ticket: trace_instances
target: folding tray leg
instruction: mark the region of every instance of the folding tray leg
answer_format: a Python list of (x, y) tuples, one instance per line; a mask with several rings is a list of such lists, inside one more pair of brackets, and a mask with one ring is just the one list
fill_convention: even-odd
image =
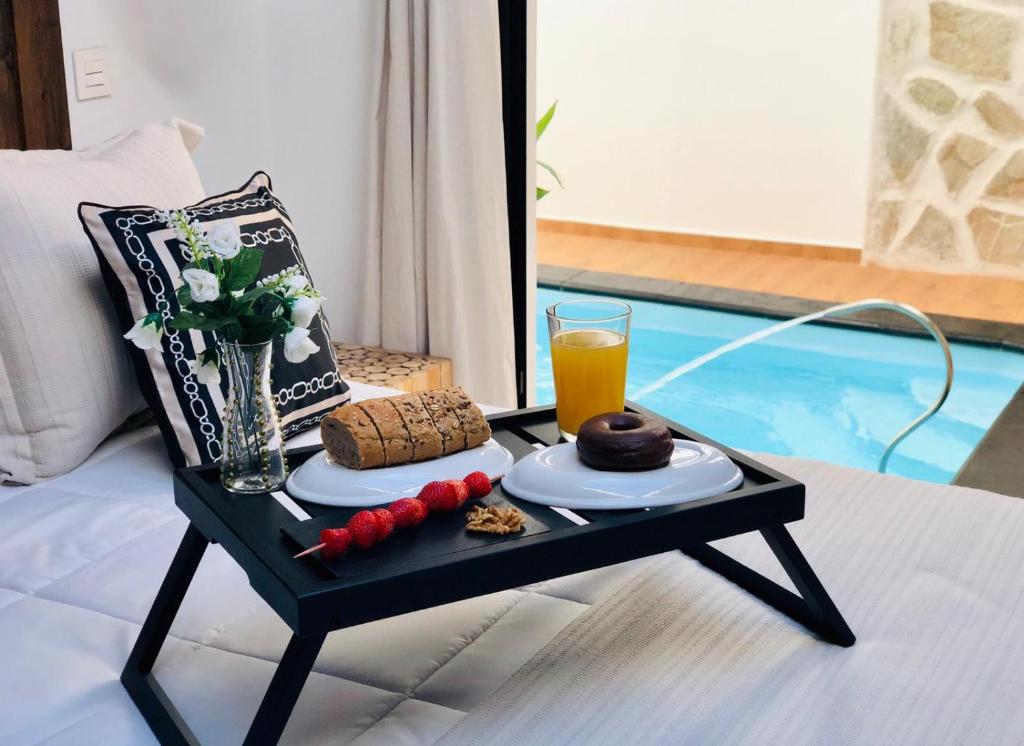
[[(200, 743), (152, 674), (152, 669), (209, 542), (194, 525), (190, 524), (173, 559), (122, 673), (120, 680), (161, 744), (190, 745)], [(282, 733), (324, 640), (325, 635), (306, 639), (293, 636), (288, 645), (245, 739), (245, 744), (276, 744)]]
[(195, 744), (199, 743), (153, 676), (152, 669), (160, 650), (209, 542), (195, 526), (190, 523), (151, 608), (121, 675), (123, 685), (161, 744)]
[(853, 645), (857, 640), (784, 525), (778, 524), (761, 529), (761, 534), (798, 590), (800, 595), (794, 593), (707, 544), (683, 548), (683, 552), (816, 633), (829, 642), (846, 647)]
[(287, 723), (325, 638), (325, 634), (304, 639), (293, 634), (244, 741), (244, 746), (259, 746), (277, 743)]

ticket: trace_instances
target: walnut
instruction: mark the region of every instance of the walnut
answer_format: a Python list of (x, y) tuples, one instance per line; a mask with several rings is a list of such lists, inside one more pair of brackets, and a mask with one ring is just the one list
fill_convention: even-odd
[(468, 531), (501, 534), (505, 534), (522, 531), (525, 524), (525, 516), (520, 510), (514, 507), (501, 508), (495, 505), (491, 505), (486, 507), (474, 506), (470, 512), (466, 514)]

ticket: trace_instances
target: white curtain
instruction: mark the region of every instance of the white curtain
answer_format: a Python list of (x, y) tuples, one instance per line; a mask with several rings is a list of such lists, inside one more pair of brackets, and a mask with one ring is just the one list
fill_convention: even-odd
[(381, 5), (379, 62), (380, 80), (371, 171), (371, 220), (361, 326), (361, 342), (398, 350), (424, 352), (453, 359), (455, 380), (477, 401), (506, 406), (515, 406), (514, 342), (502, 124), (500, 59), (497, 2), (476, 0), (389, 0)]

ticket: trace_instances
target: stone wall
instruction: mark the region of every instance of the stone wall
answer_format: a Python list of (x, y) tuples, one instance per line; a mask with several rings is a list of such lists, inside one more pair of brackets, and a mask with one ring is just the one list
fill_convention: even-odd
[(883, 0), (871, 194), (864, 257), (870, 263), (932, 270), (1024, 276), (1024, 0)]

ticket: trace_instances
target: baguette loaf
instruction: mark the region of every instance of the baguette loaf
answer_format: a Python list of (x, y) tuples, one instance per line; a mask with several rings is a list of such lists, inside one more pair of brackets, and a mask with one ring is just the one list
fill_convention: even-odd
[(348, 468), (363, 469), (429, 459), (478, 446), (487, 441), (491, 434), (490, 427), (482, 413), (461, 388), (454, 388), (366, 400), (356, 404), (346, 404), (328, 415), (321, 423), (321, 433), (324, 446), (331, 460)]

